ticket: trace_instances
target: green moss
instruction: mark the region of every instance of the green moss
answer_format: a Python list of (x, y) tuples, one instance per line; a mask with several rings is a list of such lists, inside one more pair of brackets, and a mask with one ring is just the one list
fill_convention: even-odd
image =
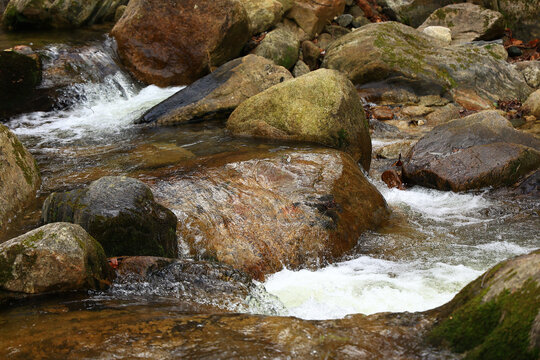
[(453, 350), (460, 353), (466, 352), (465, 359), (538, 359), (539, 349), (530, 349), (530, 341), (529, 336), (532, 324), (540, 308), (540, 288), (534, 280), (528, 279), (522, 288), (514, 292), (506, 290), (494, 299), (486, 302), (482, 300), (489, 288), (484, 289), (470, 299), (466, 299), (473, 289), (478, 286), (478, 279), (473, 286), (465, 290), (464, 302), (444, 320), (431, 331), (428, 338), (433, 345), (447, 345)]

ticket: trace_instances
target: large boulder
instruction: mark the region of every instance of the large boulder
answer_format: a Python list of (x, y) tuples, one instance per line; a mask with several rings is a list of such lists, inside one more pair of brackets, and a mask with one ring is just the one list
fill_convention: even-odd
[(0, 289), (8, 291), (32, 294), (89, 289), (101, 289), (107, 286), (111, 273), (105, 254), (100, 244), (78, 225), (67, 223), (55, 223), (46, 225), (15, 238), (0, 244)]
[(361, 233), (369, 229), (374, 229), (387, 219), (388, 211), (384, 198), (362, 173), (354, 160), (347, 154), (334, 150), (322, 150), (227, 154), (201, 160), (202, 167), (195, 164), (193, 171), (165, 177), (156, 186), (160, 199), (177, 214), (179, 221), (179, 235), (190, 247), (192, 254), (209, 259), (214, 259), (245, 271), (258, 279), (284, 268), (298, 268), (315, 265), (341, 256), (356, 244)]
[(515, 130), (509, 121), (496, 111), (491, 110), (478, 113), (437, 126), (416, 143), (408, 154), (403, 164), (403, 177), (406, 182), (444, 190), (463, 191), (471, 189), (478, 189), (489, 186), (496, 187), (512, 185), (521, 177), (536, 169), (540, 166), (540, 141), (532, 135)]
[(36, 54), (28, 55), (22, 54), (16, 51), (11, 50), (9, 51), (0, 51), (0, 120), (6, 118), (12, 114), (17, 112), (24, 108), (28, 101), (34, 94), (35, 88), (40, 84), (42, 77), (41, 63), (39, 58)]
[(532, 91), (523, 78), (498, 52), (494, 43), (485, 46), (467, 45), (447, 47), (440, 45), (437, 40), (403, 24), (392, 22), (367, 25), (335, 41), (328, 49), (322, 66), (343, 72), (356, 84), (378, 83), (382, 82), (390, 87), (404, 87), (412, 89), (419, 95), (432, 94), (444, 94), (454, 89), (469, 90), (492, 102), (501, 99), (515, 98), (524, 100)]
[(540, 352), (540, 249), (529, 254), (508, 260), (497, 265), (468, 285), (450, 302), (435, 310), (438, 314), (436, 322), (428, 337), (431, 343), (438, 346), (446, 346), (459, 353), (466, 353), (466, 359), (538, 359)]
[(281, 66), (275, 65), (272, 61), (256, 55), (250, 55), (233, 60), (223, 65), (213, 72), (198, 80), (147, 111), (138, 121), (139, 123), (156, 122), (161, 125), (169, 125), (218, 118), (227, 118), (236, 107), (249, 98), (275, 85), (292, 78), (291, 73)]
[(100, 242), (108, 256), (143, 255), (177, 257), (178, 253), (178, 246), (175, 232), (177, 219), (171, 211), (156, 203), (149, 187), (140, 181), (132, 178), (111, 176), (102, 178), (93, 182), (85, 188), (62, 193), (52, 193), (43, 204), (42, 219), (44, 223), (49, 223), (61, 221), (76, 223), (80, 225)]
[(300, 43), (296, 35), (286, 27), (281, 27), (268, 33), (265, 37), (253, 52), (255, 54), (271, 60), (276, 64), (284, 67), (290, 69), (296, 64), (299, 54)]
[(457, 44), (465, 43), (477, 40), (491, 40), (500, 38), (504, 35), (505, 23), (502, 14), (496, 11), (490, 10), (471, 3), (463, 3), (449, 5), (439, 9), (432, 13), (418, 29), (421, 31), (430, 26), (443, 26), (451, 29), (452, 43)]
[(391, 19), (399, 21), (410, 26), (416, 27), (423, 23), (426, 18), (434, 11), (439, 8), (450, 4), (464, 1), (448, 0), (378, 0), (378, 4), (382, 7), (383, 12), (387, 14)]
[(294, 20), (307, 34), (313, 37), (317, 34), (320, 34), (324, 27), (332, 21), (336, 17), (342, 14), (345, 8), (345, 0), (295, 0), (294, 4), (291, 10), (287, 13), (287, 17)]
[(11, 29), (28, 28), (74, 28), (106, 20), (112, 20), (117, 7), (126, 4), (128, 0), (87, 0), (85, 1), (77, 0), (55, 1), (45, 0), (32, 1), (20, 0), (10, 0), (4, 12), (3, 19), (3, 24)]
[(532, 40), (536, 38), (540, 38), (540, 21), (537, 20), (540, 18), (540, 7), (537, 0), (474, 0), (472, 1), (486, 7), (502, 13), (506, 23), (506, 27), (512, 29), (516, 38), (526, 41)]
[(368, 170), (371, 162), (371, 142), (368, 126), (359, 96), (351, 82), (339, 72), (325, 69), (321, 69), (275, 86), (243, 102), (231, 115), (227, 123), (227, 127), (234, 135), (287, 140), (313, 142), (344, 150), (352, 155), (354, 159), (360, 162), (364, 169)]
[(246, 12), (242, 4), (235, 0), (173, 0), (166, 2), (159, 0), (132, 0), (121, 18), (111, 32), (118, 44), (118, 54), (128, 69), (141, 81), (161, 86), (189, 84), (207, 74), (213, 69), (238, 56), (250, 36), (249, 23)]
[(276, 25), (281, 19), (284, 13), (288, 11), (293, 5), (293, 0), (240, 0), (245, 8), (248, 15), (250, 32), (252, 34), (257, 34), (263, 32)]
[(36, 192), (40, 185), (40, 177), (37, 165), (33, 157), (25, 148), (14, 134), (6, 127), (0, 124), (0, 233), (5, 231), (10, 218), (15, 215), (25, 207), (36, 196)]

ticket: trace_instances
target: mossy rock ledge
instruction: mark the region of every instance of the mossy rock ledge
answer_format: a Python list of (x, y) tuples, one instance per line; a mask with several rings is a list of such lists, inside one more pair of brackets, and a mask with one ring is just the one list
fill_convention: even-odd
[(75, 223), (80, 225), (101, 243), (108, 257), (115, 256), (137, 256), (142, 255), (151, 256), (178, 257), (178, 247), (176, 235), (176, 228), (177, 218), (172, 212), (154, 201), (153, 195), (149, 187), (137, 179), (119, 176), (107, 176), (93, 182), (86, 188), (78, 189), (62, 193), (52, 193), (43, 204), (42, 213), (42, 222), (47, 223), (62, 221)]
[(468, 285), (450, 302), (435, 310), (438, 314), (436, 323), (427, 336), (428, 341), (435, 346), (444, 346), (464, 355), (465, 359), (502, 359), (537, 360), (540, 354), (540, 249), (532, 253), (508, 260), (497, 265)]
[(342, 72), (355, 84), (366, 87), (370, 84), (404, 88), (418, 95), (441, 95), (452, 94), (454, 90), (468, 90), (491, 102), (501, 99), (515, 98), (524, 100), (532, 91), (523, 78), (500, 53), (500, 45), (492, 44), (482, 46), (471, 44), (466, 44), (459, 46), (445, 46), (436, 39), (408, 26), (394, 22), (386, 22), (366, 25), (340, 38), (331, 44), (327, 50), (322, 66)]
[(311, 142), (342, 150), (348, 153), (363, 166), (365, 170), (369, 170), (371, 159), (371, 140), (367, 120), (358, 94), (352, 83), (343, 75), (337, 71), (325, 69), (321, 69), (274, 86), (250, 98), (238, 106), (228, 119), (227, 127), (234, 135), (293, 141)]
[(55, 223), (46, 225), (15, 238), (0, 244), (0, 290), (29, 294), (36, 294), (88, 289), (101, 289), (106, 287), (112, 275), (104, 252), (100, 244), (78, 225), (67, 223)]

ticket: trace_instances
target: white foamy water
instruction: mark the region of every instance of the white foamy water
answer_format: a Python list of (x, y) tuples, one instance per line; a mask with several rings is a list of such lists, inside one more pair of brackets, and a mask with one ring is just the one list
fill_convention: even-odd
[(439, 263), (431, 267), (425, 267), (420, 262), (408, 263), (401, 263), (377, 259), (367, 256), (362, 256), (353, 260), (336, 264), (316, 271), (303, 270), (299, 271), (284, 270), (269, 277), (265, 284), (267, 291), (277, 296), (286, 306), (290, 315), (306, 319), (331, 319), (340, 318), (348, 314), (358, 313), (369, 314), (380, 312), (422, 311), (436, 307), (450, 300), (464, 285), (479, 276), (482, 273), (462, 265), (455, 266)]
[(100, 83), (87, 83), (74, 85), (71, 90), (81, 96), (84, 100), (65, 110), (46, 112), (36, 112), (23, 115), (11, 120), (9, 126), (18, 136), (38, 138), (37, 147), (47, 147), (50, 142), (52, 147), (78, 140), (88, 138), (106, 140), (108, 136), (133, 127), (133, 121), (143, 114), (146, 110), (180, 90), (182, 87), (161, 88), (151, 85), (140, 90), (133, 84), (130, 78), (121, 72), (108, 76)]

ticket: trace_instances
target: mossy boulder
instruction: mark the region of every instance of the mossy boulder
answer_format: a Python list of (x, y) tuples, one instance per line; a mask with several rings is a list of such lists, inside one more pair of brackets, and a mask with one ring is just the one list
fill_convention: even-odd
[(467, 45), (446, 47), (436, 41), (437, 40), (410, 27), (396, 22), (387, 22), (367, 25), (335, 41), (328, 49), (322, 66), (343, 72), (353, 83), (367, 87), (369, 83), (383, 83), (390, 87), (398, 87), (410, 89), (420, 96), (433, 94), (442, 95), (454, 89), (463, 89), (470, 90), (492, 102), (500, 99), (515, 98), (524, 100), (532, 91), (523, 78), (499, 53), (492, 45), (483, 46)]
[(36, 163), (33, 157), (26, 149), (15, 135), (6, 127), (0, 124), (0, 233), (5, 231), (11, 217), (21, 212), (35, 196), (41, 182), (39, 171)]
[(497, 265), (468, 285), (450, 302), (434, 311), (438, 312), (438, 319), (428, 336), (429, 341), (434, 345), (450, 347), (454, 352), (465, 353), (465, 359), (504, 359), (537, 360), (540, 354), (539, 333), (540, 325), (540, 249), (532, 253), (508, 260)]
[(249, 21), (243, 5), (237, 0), (187, 0), (179, 1), (145, 0), (131, 0), (124, 14), (112, 29), (111, 34), (116, 40), (118, 45), (118, 54), (127, 69), (139, 80), (160, 86), (179, 85), (187, 85), (209, 73), (217, 67), (238, 56), (250, 37)]
[(90, 289), (104, 289), (111, 278), (111, 271), (101, 245), (86, 232), (81, 226), (68, 223), (54, 223), (46, 225), (15, 238), (0, 244), (0, 289), (7, 291), (34, 294)]
[(280, 66), (275, 65), (272, 61), (256, 55), (249, 55), (228, 62), (213, 72), (198, 80), (147, 111), (138, 121), (139, 123), (156, 122), (161, 125), (173, 125), (190, 122), (213, 119), (226, 119), (237, 106), (249, 98), (275, 85), (292, 78), (292, 76), (288, 70)]
[(153, 195), (149, 187), (140, 181), (132, 178), (111, 176), (102, 178), (93, 182), (86, 188), (74, 190), (62, 193), (52, 193), (43, 204), (42, 219), (44, 223), (51, 223), (61, 221), (76, 223), (80, 225), (102, 244), (107, 256), (118, 256), (137, 255), (177, 257), (178, 253), (178, 247), (176, 235), (176, 216), (169, 210), (154, 201)]
[(512, 185), (524, 176), (540, 167), (540, 141), (532, 135), (515, 130), (510, 122), (496, 111), (491, 110), (478, 113), (437, 126), (417, 142), (405, 158), (403, 169), (403, 178), (406, 182), (443, 190), (462, 191), (487, 187), (499, 187)]
[(268, 33), (265, 37), (253, 52), (255, 54), (271, 60), (276, 64), (284, 67), (290, 69), (296, 64), (299, 54), (300, 43), (296, 35), (286, 27), (281, 27)]
[(127, 0), (65, 0), (61, 1), (39, 0), (30, 1), (22, 0), (10, 0), (3, 15), (3, 25), (12, 30), (16, 29), (35, 28), (75, 28), (106, 20), (113, 20), (116, 7), (127, 4)]
[(231, 115), (227, 123), (227, 128), (235, 135), (242, 136), (310, 142), (321, 144), (346, 151), (368, 171), (371, 161), (371, 141), (368, 125), (360, 99), (352, 83), (344, 76), (335, 70), (321, 69), (302, 76), (274, 86), (242, 103)]
[(462, 3), (449, 5), (439, 9), (432, 13), (418, 29), (421, 31), (430, 26), (443, 26), (451, 29), (452, 44), (459, 44), (477, 40), (492, 40), (500, 38), (504, 35), (505, 23), (502, 14), (496, 11), (490, 10), (471, 3)]
[(359, 237), (365, 231), (376, 228), (388, 218), (389, 212), (384, 198), (362, 173), (358, 165), (348, 154), (332, 149), (314, 149), (301, 151), (251, 152), (217, 155), (202, 159), (185, 173), (164, 176), (156, 186), (160, 189), (160, 196), (166, 206), (174, 210), (179, 219), (178, 233), (189, 246), (192, 254), (201, 258), (216, 260), (248, 273), (258, 279), (262, 279), (265, 275), (279, 271), (285, 266), (291, 268), (315, 267), (340, 257), (356, 245)]
[(34, 54), (29, 56), (12, 50), (8, 51), (0, 51), (0, 120), (7, 117), (23, 108), (25, 104), (33, 95), (36, 87), (40, 84), (42, 77), (41, 63), (39, 57)]
[(276, 25), (281, 19), (284, 13), (288, 11), (293, 6), (293, 1), (277, 0), (240, 0), (246, 10), (249, 21), (250, 34), (257, 34), (265, 31)]

